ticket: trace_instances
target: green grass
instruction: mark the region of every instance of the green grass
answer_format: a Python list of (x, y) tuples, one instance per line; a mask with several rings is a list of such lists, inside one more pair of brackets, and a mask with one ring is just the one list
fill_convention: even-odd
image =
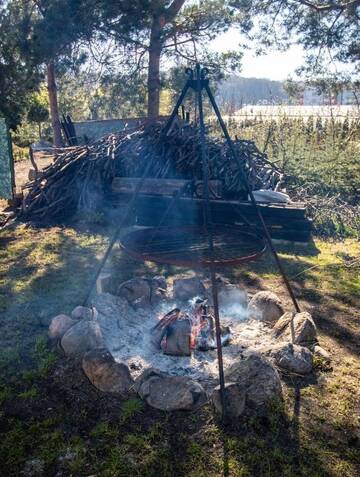
[(144, 412), (144, 402), (140, 399), (136, 398), (132, 398), (124, 402), (121, 408), (121, 420), (124, 422), (130, 420), (135, 416)]

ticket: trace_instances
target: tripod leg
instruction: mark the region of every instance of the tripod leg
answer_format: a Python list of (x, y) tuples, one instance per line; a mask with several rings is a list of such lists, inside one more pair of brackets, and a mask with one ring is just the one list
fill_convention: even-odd
[(101, 260), (99, 265), (91, 282), (88, 290), (85, 297), (83, 304), (85, 306), (87, 305), (92, 292), (96, 284), (98, 278), (109, 256), (114, 245), (118, 238), (119, 234), (121, 230), (125, 225), (128, 221), (132, 214), (132, 211), (134, 207), (140, 191), (143, 184), (153, 164), (154, 160), (155, 159), (151, 159), (148, 163), (140, 180), (137, 184), (134, 191), (133, 195), (129, 203), (125, 214), (120, 223), (116, 228), (105, 253)]
[(178, 109), (179, 109), (183, 101), (190, 86), (189, 81), (189, 79), (184, 86), (182, 91), (172, 112), (170, 116), (167, 121), (166, 125), (164, 127), (163, 132), (166, 136), (169, 131), (175, 118), (178, 113)]
[(208, 159), (205, 142), (205, 129), (203, 109), (200, 68), (197, 64), (197, 95), (199, 112), (200, 132), (200, 143), (203, 174), (204, 186), (204, 210), (205, 226), (207, 230), (211, 265), (210, 269), (211, 277), (211, 284), (213, 300), (217, 349), (219, 375), (221, 404), (222, 408), (222, 418), (225, 419), (226, 415), (226, 406), (225, 383), (223, 364), (222, 346), (221, 339), (221, 330), (219, 312), (218, 295), (215, 271), (214, 268), (214, 253), (213, 230), (210, 205), (209, 184), (209, 176)]
[(207, 84), (205, 88), (211, 103), (219, 122), (230, 150), (241, 171), (243, 181), (249, 195), (252, 204), (255, 209), (265, 235), (269, 248), (272, 253), (286, 288), (293, 303), (296, 312), (300, 312), (300, 308), (297, 301), (289, 281), (275, 249), (269, 232), (261, 212), (257, 204), (240, 161), (238, 157), (227, 129), (210, 88)]

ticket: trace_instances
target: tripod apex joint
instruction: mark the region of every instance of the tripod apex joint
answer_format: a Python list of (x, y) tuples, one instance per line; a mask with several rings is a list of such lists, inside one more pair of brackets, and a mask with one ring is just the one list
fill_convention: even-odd
[(199, 86), (201, 90), (209, 86), (209, 79), (205, 77), (208, 75), (209, 71), (206, 67), (201, 67), (200, 63), (197, 63), (195, 69), (187, 68), (186, 67), (185, 72), (188, 77), (188, 87), (195, 91), (199, 91)]

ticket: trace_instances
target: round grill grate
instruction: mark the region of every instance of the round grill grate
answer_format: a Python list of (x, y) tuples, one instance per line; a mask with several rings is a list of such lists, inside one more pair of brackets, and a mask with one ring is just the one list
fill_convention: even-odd
[(252, 233), (244, 232), (241, 227), (214, 224), (212, 228), (214, 248), (212, 261), (209, 249), (208, 230), (203, 226), (181, 227), (150, 227), (133, 231), (125, 235), (119, 242), (125, 251), (138, 260), (189, 267), (221, 267), (239, 264), (259, 258), (264, 252), (266, 247), (262, 238)]

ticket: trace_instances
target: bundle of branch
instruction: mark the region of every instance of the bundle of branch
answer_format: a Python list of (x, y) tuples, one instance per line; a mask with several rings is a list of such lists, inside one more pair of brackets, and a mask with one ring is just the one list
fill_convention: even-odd
[(308, 216), (312, 219), (315, 234), (324, 238), (336, 238), (340, 239), (348, 237), (353, 237), (360, 238), (360, 204), (351, 204), (342, 198), (340, 194), (332, 192), (321, 194), (317, 191), (317, 184), (298, 185), (290, 184), (290, 190), (294, 199), (303, 202), (306, 206)]
[[(59, 154), (51, 165), (44, 169), (40, 177), (24, 186), (28, 190), (19, 215), (28, 219), (41, 219), (67, 215), (79, 208), (96, 209), (109, 189), (112, 179), (117, 176), (124, 177), (141, 177), (148, 162), (153, 161), (148, 177), (197, 180), (202, 180), (202, 169), (199, 132), (196, 126), (182, 123), (177, 123), (166, 136), (162, 133), (163, 123), (155, 122), (134, 130), (117, 133), (106, 136), (91, 145), (68, 148), (66, 152)], [(207, 136), (206, 143), (209, 160), (209, 178), (222, 180), (225, 197), (246, 197), (246, 190), (242, 178), (242, 172), (223, 139)], [(235, 147), (250, 185), (252, 189), (276, 189), (282, 178), (282, 172), (267, 159), (266, 155), (260, 152), (252, 141), (235, 140)]]

